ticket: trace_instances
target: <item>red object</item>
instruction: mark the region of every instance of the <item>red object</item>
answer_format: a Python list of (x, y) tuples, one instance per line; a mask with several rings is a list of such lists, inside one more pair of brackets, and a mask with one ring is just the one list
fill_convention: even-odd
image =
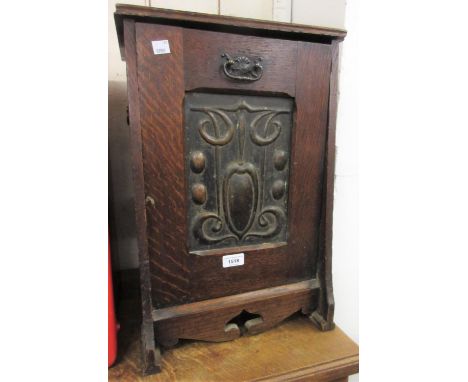
[(108, 367), (112, 366), (116, 359), (117, 353), (117, 334), (118, 326), (116, 320), (114, 306), (113, 286), (112, 279), (111, 261), (110, 242), (108, 245)]

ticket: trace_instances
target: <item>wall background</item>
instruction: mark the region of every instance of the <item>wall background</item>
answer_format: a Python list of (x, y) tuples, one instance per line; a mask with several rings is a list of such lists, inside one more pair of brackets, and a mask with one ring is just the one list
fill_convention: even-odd
[[(348, 35), (342, 47), (341, 56), (340, 92), (337, 128), (337, 156), (335, 182), (334, 233), (333, 247), (334, 253), (333, 266), (334, 288), (336, 305), (335, 318), (337, 324), (355, 341), (359, 341), (358, 318), (358, 245), (357, 240), (358, 198), (357, 187), (358, 177), (357, 154), (357, 94), (355, 80), (357, 76), (357, 61), (355, 56), (357, 49), (357, 1), (347, 5), (345, 0), (134, 0), (109, 0), (108, 6), (109, 28), (108, 72), (109, 104), (109, 186), (115, 196), (109, 205), (109, 214), (114, 220), (119, 242), (113, 243), (115, 268), (120, 269), (136, 268), (138, 264), (136, 243), (133, 237), (133, 207), (131, 183), (131, 169), (125, 157), (128, 152), (128, 140), (129, 132), (126, 120), (126, 109), (127, 105), (125, 63), (121, 61), (115, 29), (113, 14), (117, 2), (199, 12), (314, 25), (348, 29)], [(354, 376), (349, 381), (357, 381), (359, 376)]]

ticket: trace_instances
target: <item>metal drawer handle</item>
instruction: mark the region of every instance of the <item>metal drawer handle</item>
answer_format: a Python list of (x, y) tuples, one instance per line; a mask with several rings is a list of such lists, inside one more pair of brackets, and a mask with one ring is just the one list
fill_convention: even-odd
[(262, 56), (255, 59), (252, 59), (246, 56), (239, 56), (232, 58), (226, 53), (224, 53), (220, 56), (226, 60), (223, 65), (223, 71), (227, 77), (235, 80), (248, 81), (255, 81), (259, 80), (262, 76), (263, 72), (263, 67), (260, 63), (262, 60)]

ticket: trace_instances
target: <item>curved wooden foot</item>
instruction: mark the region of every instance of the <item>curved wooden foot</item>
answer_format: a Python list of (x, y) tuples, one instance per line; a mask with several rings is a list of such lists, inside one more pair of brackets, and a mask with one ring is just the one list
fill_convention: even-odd
[(331, 330), (335, 328), (335, 323), (332, 321), (328, 321), (323, 318), (316, 310), (315, 312), (310, 315), (309, 318), (320, 330), (325, 331)]

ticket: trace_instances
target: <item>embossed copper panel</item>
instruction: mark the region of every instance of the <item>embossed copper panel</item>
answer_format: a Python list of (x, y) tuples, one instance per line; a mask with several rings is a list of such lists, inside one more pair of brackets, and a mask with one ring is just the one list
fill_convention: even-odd
[(191, 251), (267, 243), (285, 242), (287, 238), (287, 211), (290, 149), (293, 101), (287, 98), (193, 93), (188, 93), (185, 99), (185, 149), (188, 209), (188, 246)]

